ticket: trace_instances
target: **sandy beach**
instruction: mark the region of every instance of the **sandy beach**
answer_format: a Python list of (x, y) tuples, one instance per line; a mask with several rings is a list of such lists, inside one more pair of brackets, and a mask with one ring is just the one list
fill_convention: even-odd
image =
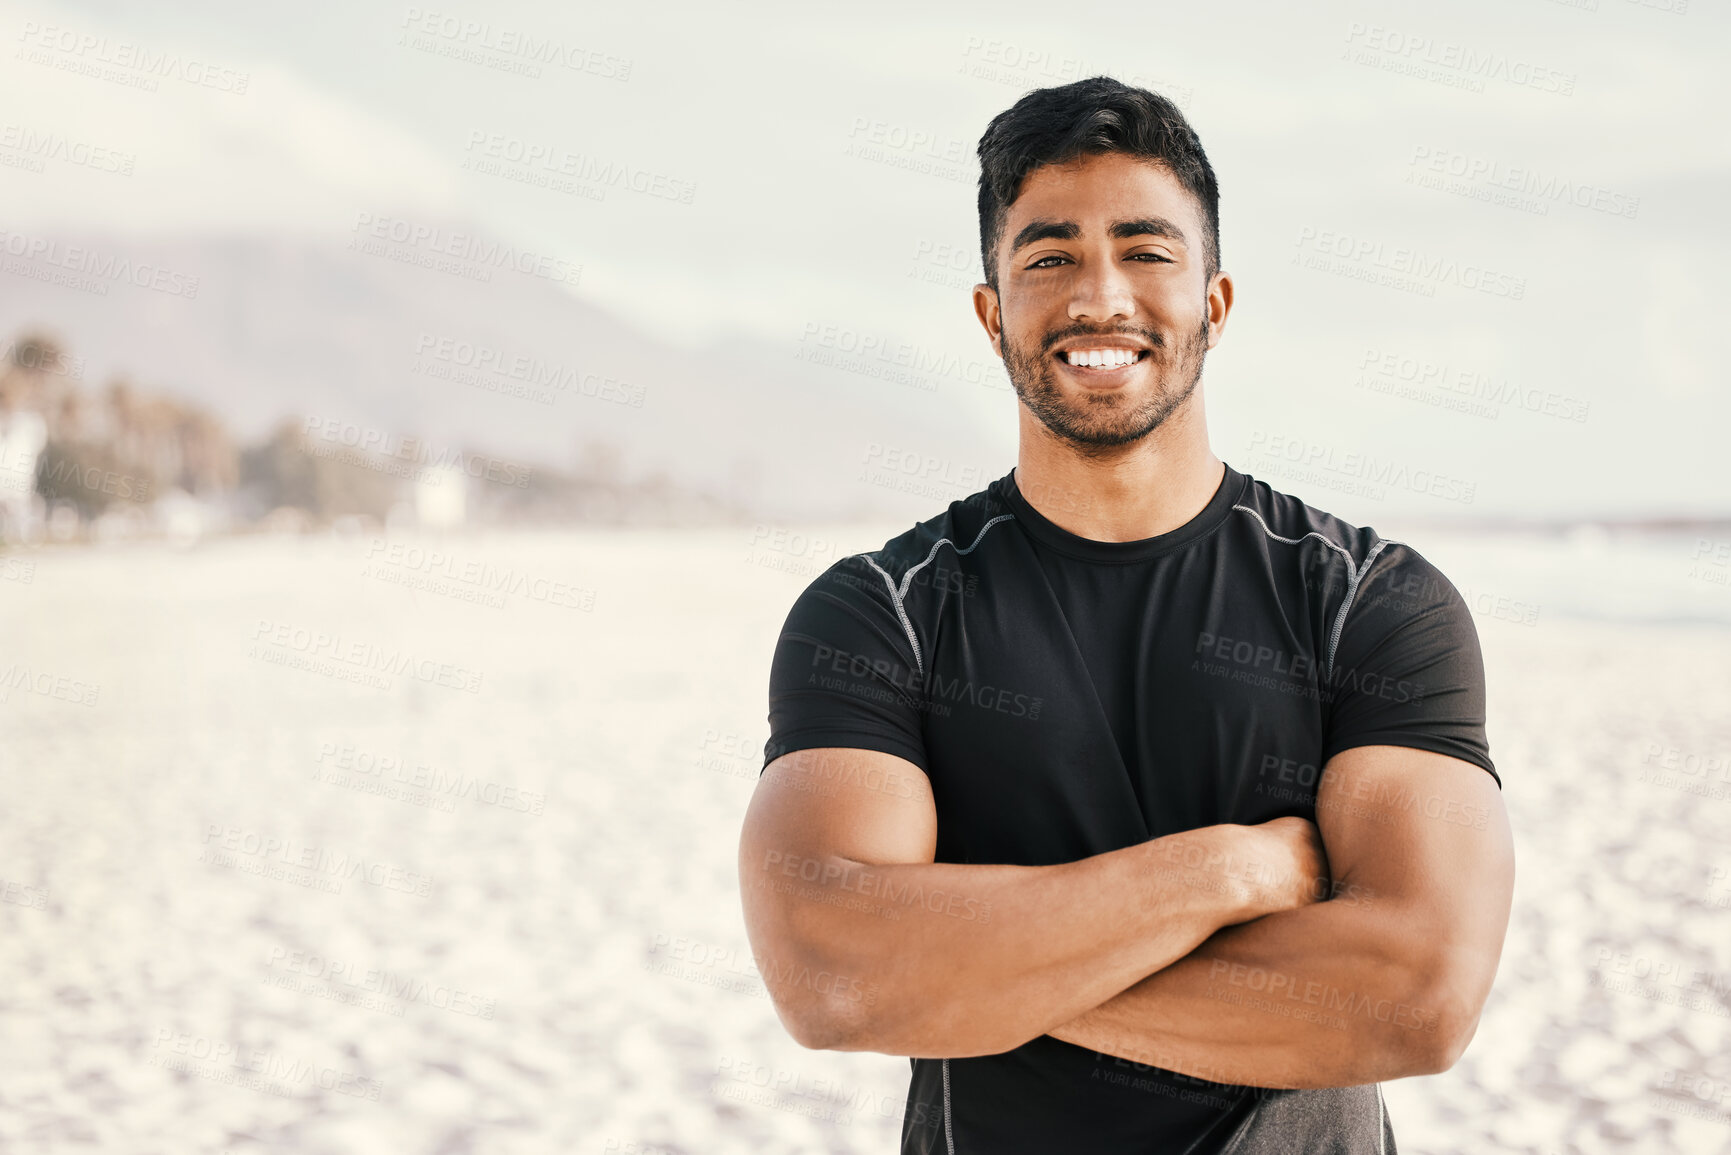
[[(734, 863), (739, 825), (760, 766), (770, 648), (790, 602), (836, 547), (722, 530), (252, 539), (44, 550), (0, 559), (0, 779), (8, 799), (0, 819), (0, 1149), (17, 1152), (688, 1153), (893, 1152), (909, 1068), (902, 1058), (803, 1051), (781, 1029), (745, 944)], [(1456, 581), (1493, 594), (1478, 616), (1491, 692), (1490, 738), (1518, 839), (1517, 901), (1497, 985), (1466, 1057), (1448, 1074), (1385, 1085), (1402, 1152), (1717, 1152), (1731, 1150), (1731, 919), (1731, 594), (1709, 576), (1685, 576), (1688, 552), (1596, 550), (1618, 593), (1597, 621), (1587, 593), (1562, 591), (1548, 574), (1582, 568), (1564, 550), (1452, 540), (1432, 553)], [(1677, 620), (1622, 614), (1634, 591), (1658, 587), (1693, 600)], [(833, 530), (843, 552), (876, 546), (894, 527)], [(1503, 611), (1535, 590), (1539, 613)]]

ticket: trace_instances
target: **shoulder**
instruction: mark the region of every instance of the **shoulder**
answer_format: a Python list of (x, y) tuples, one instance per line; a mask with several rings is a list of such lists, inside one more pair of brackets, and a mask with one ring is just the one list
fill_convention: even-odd
[(932, 574), (954, 573), (958, 567), (978, 567), (983, 551), (997, 545), (1009, 523), (1016, 520), (1002, 493), (1004, 478), (976, 493), (953, 502), (942, 512), (889, 539), (879, 548), (841, 558), (810, 584), (807, 591), (869, 588), (874, 601), (880, 593), (896, 604), (905, 604), (920, 590), (942, 590), (946, 583), (934, 580)]
[(1241, 527), (1260, 532), (1269, 542), (1326, 551), (1355, 571), (1374, 561), (1388, 548), (1401, 544), (1381, 537), (1374, 529), (1357, 526), (1281, 491), (1256, 478), (1247, 476), (1243, 490), (1232, 511), (1245, 524)]
[(1424, 597), (1459, 600), (1459, 594), (1441, 571), (1408, 542), (1382, 536), (1373, 527), (1359, 526), (1249, 476), (1232, 512), (1245, 523), (1239, 528), (1261, 536), (1269, 543), (1291, 547), (1288, 552), (1298, 557), (1304, 550), (1311, 554), (1310, 565), (1339, 568), (1348, 586), (1358, 588), (1374, 581), (1386, 589), (1401, 588), (1409, 598)]
[(1239, 532), (1260, 538), (1269, 573), (1296, 581), (1323, 599), (1330, 628), (1325, 646), (1330, 663), (1344, 633), (1381, 634), (1424, 625), (1445, 626), (1457, 636), (1473, 634), (1468, 605), (1444, 573), (1409, 542), (1382, 536), (1373, 528), (1354, 524), (1250, 477), (1233, 511), (1241, 520)]
[(1015, 521), (1014, 516), (1003, 496), (1004, 478), (980, 491), (953, 502), (941, 513), (917, 524), (907, 531), (889, 540), (877, 550), (855, 556), (892, 579), (905, 599), (910, 576), (944, 556), (969, 558), (982, 548), (993, 533), (1001, 535), (1005, 524)]
[(894, 623), (894, 631), (903, 637), (916, 666), (920, 665), (925, 638), (934, 631), (934, 617), (952, 597), (973, 594), (986, 553), (999, 547), (1004, 531), (1016, 520), (1001, 493), (1008, 475), (985, 489), (951, 503), (947, 509), (892, 538), (876, 549), (840, 558), (806, 587), (789, 615), (789, 627), (844, 615), (858, 622)]

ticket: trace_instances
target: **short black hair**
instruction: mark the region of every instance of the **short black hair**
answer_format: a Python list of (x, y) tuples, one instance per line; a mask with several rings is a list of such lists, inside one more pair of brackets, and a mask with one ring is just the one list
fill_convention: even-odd
[(1016, 200), (1027, 177), (1040, 166), (1067, 163), (1085, 155), (1119, 153), (1163, 164), (1196, 201), (1201, 209), (1205, 279), (1210, 281), (1220, 268), (1218, 189), (1215, 176), (1195, 131), (1174, 103), (1159, 94), (1103, 75), (1029, 92), (990, 122), (978, 145), (981, 254), (987, 283), (997, 291), (996, 250), (1001, 241), (1009, 206)]

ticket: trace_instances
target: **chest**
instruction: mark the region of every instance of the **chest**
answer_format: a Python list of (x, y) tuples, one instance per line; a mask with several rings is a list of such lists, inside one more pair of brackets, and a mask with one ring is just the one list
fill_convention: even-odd
[(1230, 573), (1219, 557), (1201, 554), (1160, 565), (1040, 569), (1037, 580), (953, 601), (929, 655), (925, 736), (939, 816), (940, 859), (1037, 865), (1074, 860), (1170, 833), (1223, 822), (1252, 823), (1291, 813), (1312, 818), (1327, 719), (1319, 667), (1327, 635), (1326, 605), (1276, 580)]

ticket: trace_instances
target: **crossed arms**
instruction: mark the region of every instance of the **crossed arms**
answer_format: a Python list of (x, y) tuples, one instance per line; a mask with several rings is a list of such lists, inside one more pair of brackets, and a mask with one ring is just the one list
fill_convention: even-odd
[(778, 1014), (795, 1039), (806, 1047), (937, 1058), (1002, 1053), (1043, 1034), (1113, 1055), (1220, 1082), (1272, 1087), (1347, 1086), (1448, 1069), (1470, 1041), (1495, 972), (1512, 900), (1513, 845), (1499, 789), (1484, 770), (1454, 758), (1400, 747), (1366, 745), (1330, 758), (1318, 789), (1315, 826), (1300, 818), (1200, 828), (1073, 862), (1045, 867), (934, 863), (937, 823), (929, 782), (916, 766), (891, 754), (831, 747), (786, 754), (767, 767), (745, 818), (738, 863), (748, 938)]

